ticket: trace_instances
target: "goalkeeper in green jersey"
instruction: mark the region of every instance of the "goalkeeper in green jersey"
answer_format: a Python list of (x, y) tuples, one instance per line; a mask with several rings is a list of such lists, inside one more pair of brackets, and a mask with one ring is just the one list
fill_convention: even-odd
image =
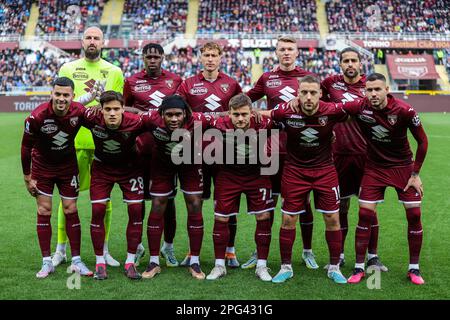
[[(59, 77), (67, 77), (73, 80), (75, 84), (75, 100), (83, 104), (87, 107), (95, 106), (99, 104), (99, 98), (101, 93), (106, 90), (113, 90), (122, 93), (123, 91), (124, 78), (121, 69), (114, 65), (100, 58), (102, 48), (104, 44), (103, 33), (98, 27), (88, 27), (83, 35), (82, 44), (82, 48), (84, 52), (84, 57), (74, 61), (66, 63), (62, 66), (59, 72)], [(88, 129), (81, 127), (75, 139), (75, 145), (79, 169), (80, 187), (80, 191), (88, 190), (90, 185), (90, 171), (94, 153), (94, 145), (92, 135)], [(55, 267), (67, 260), (66, 255), (66, 248), (67, 236), (65, 230), (65, 219), (61, 204), (60, 203), (58, 214), (58, 243), (56, 251), (52, 257), (52, 262)], [(104, 255), (107, 264), (111, 266), (120, 266), (120, 263), (113, 258), (109, 253), (108, 248), (108, 242), (111, 223), (112, 210), (111, 201), (107, 201), (107, 206), (105, 219), (106, 235), (105, 233)]]

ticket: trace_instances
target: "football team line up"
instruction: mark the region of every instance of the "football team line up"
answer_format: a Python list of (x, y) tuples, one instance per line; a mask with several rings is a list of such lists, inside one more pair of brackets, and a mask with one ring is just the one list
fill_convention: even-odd
[[(126, 276), (131, 279), (153, 278), (161, 272), (159, 256), (164, 258), (168, 267), (187, 266), (193, 278), (213, 280), (226, 276), (226, 267), (239, 267), (234, 246), (241, 193), (246, 195), (248, 213), (256, 217), (255, 252), (242, 268), (256, 268), (255, 274), (260, 280), (281, 283), (293, 277), (291, 256), (299, 219), (303, 244), (302, 258), (308, 268), (318, 269), (312, 249), (313, 218), (309, 195), (313, 191), (316, 211), (322, 212), (330, 260), (326, 267), (328, 278), (339, 284), (360, 282), (365, 276), (366, 256), (368, 266), (387, 271), (377, 254), (378, 232), (376, 205), (383, 201), (386, 187), (394, 187), (405, 209), (408, 225), (409, 262), (407, 276), (413, 284), (424, 284), (419, 267), (419, 257), (422, 244), (421, 203), (423, 188), (419, 173), (427, 152), (428, 140), (418, 115), (409, 104), (390, 95), (384, 76), (377, 73), (366, 76), (361, 73), (361, 56), (355, 48), (347, 48), (340, 52), (341, 74), (323, 80), (296, 65), (298, 50), (295, 39), (285, 36), (279, 38), (275, 52), (279, 61), (277, 68), (263, 74), (252, 89), (244, 95), (237, 81), (219, 71), (223, 48), (212, 41), (201, 47), (200, 61), (203, 67), (200, 73), (183, 81), (180, 77), (161, 68), (165, 50), (158, 44), (148, 43), (141, 51), (145, 69), (124, 80), (120, 69), (100, 58), (104, 35), (99, 28), (89, 27), (81, 39), (85, 57), (63, 65), (54, 84), (50, 101), (37, 107), (26, 120), (21, 153), (25, 185), (37, 204), (37, 231), (43, 262), (37, 278), (45, 278), (67, 259), (66, 242), (70, 243), (72, 259), (70, 270), (101, 280), (107, 278), (107, 266), (121, 265), (109, 254), (108, 243), (112, 212), (110, 194), (115, 183), (119, 184), (128, 208)], [(227, 164), (214, 166), (202, 164), (173, 164), (171, 156), (179, 141), (171, 141), (172, 135), (178, 128), (192, 132), (199, 127), (203, 130), (214, 127), (224, 134), (237, 129), (252, 129), (257, 140), (261, 131), (282, 128), (280, 134), (270, 140), (280, 161), (279, 173), (270, 176), (260, 175), (261, 164)], [(96, 258), (95, 272), (90, 271), (80, 258), (81, 229), (76, 202), (79, 192), (88, 188), (92, 205), (91, 236)], [(214, 222), (213, 235), (215, 265), (208, 276), (203, 273), (199, 259), (203, 238), (202, 203), (211, 196), (211, 180), (214, 181)], [(176, 227), (174, 198), (178, 178), (187, 208), (187, 224), (190, 252), (180, 264), (175, 256), (173, 243)], [(356, 263), (352, 274), (347, 280), (339, 269), (345, 263), (344, 245), (348, 229), (349, 200), (352, 195), (359, 195), (359, 215), (355, 238)], [(267, 266), (274, 212), (280, 194), (282, 198), (282, 221), (279, 233), (281, 269), (273, 278)], [(58, 243), (55, 253), (51, 254), (51, 199), (55, 183), (62, 199), (58, 211)], [(142, 274), (136, 269), (145, 251), (142, 241), (145, 199), (152, 199), (147, 225), (149, 263)], [(268, 110), (256, 110), (251, 104), (266, 95)], [(408, 129), (419, 146), (414, 157), (408, 142)], [(224, 139), (239, 154), (250, 155), (232, 141)]]

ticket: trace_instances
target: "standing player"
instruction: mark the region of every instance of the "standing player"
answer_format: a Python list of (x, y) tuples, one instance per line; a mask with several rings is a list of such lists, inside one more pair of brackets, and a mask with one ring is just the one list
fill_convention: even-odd
[[(184, 97), (194, 112), (201, 112), (207, 114), (218, 114), (228, 110), (228, 105), (231, 98), (243, 91), (237, 81), (219, 71), (223, 50), (217, 43), (212, 42), (208, 42), (200, 49), (201, 55), (200, 60), (203, 66), (203, 70), (198, 74), (185, 80), (180, 86), (176, 93)], [(230, 239), (228, 244), (226, 258), (229, 267), (239, 267), (239, 263), (236, 257), (234, 243), (237, 227), (236, 218), (232, 217), (229, 221), (230, 235)], [(211, 194), (211, 180), (214, 176), (215, 166), (203, 164), (204, 184), (202, 200), (210, 199)], [(184, 267), (189, 264), (189, 253), (181, 263)]]
[(191, 257), (189, 263), (189, 271), (194, 278), (201, 280), (205, 278), (205, 274), (201, 271), (199, 258), (204, 232), (203, 227), (202, 206), (203, 180), (201, 164), (195, 164), (191, 158), (189, 163), (173, 164), (172, 156), (179, 146), (179, 141), (172, 141), (174, 132), (181, 132), (180, 128), (188, 133), (188, 137), (184, 137), (193, 141), (190, 137), (196, 125), (201, 125), (204, 129), (210, 124), (206, 116), (201, 113), (192, 113), (190, 107), (183, 98), (178, 95), (173, 95), (164, 98), (158, 112), (149, 111), (147, 122), (153, 135), (156, 146), (152, 154), (151, 188), (149, 193), (152, 197), (152, 205), (148, 220), (148, 227), (147, 232), (150, 254), (149, 264), (142, 276), (149, 279), (154, 277), (161, 272), (159, 261), (160, 244), (163, 228), (164, 215), (169, 197), (175, 188), (177, 176), (179, 178), (187, 209), (187, 224)]
[[(406, 213), (408, 224), (409, 263), (408, 276), (412, 283), (420, 285), (425, 283), (419, 271), (419, 259), (423, 236), (423, 231), (421, 221), (421, 201), (423, 194), (423, 188), (419, 173), (427, 152), (428, 142), (427, 138), (418, 115), (410, 105), (388, 94), (385, 77), (378, 73), (374, 73), (366, 78), (366, 98), (359, 102), (346, 103), (343, 108), (355, 118), (368, 144), (368, 155), (361, 186), (359, 197), (359, 220), (356, 229), (355, 242), (356, 262), (353, 274), (349, 279), (348, 283), (359, 283), (364, 276), (364, 262), (369, 240), (371, 236), (372, 222), (374, 218), (377, 204), (383, 202), (385, 189), (390, 186), (396, 189), (399, 201), (403, 203)], [(418, 144), (415, 160), (411, 151), (407, 136), (408, 128)]]
[(298, 219), (298, 215), (304, 213), (305, 201), (307, 195), (313, 190), (316, 210), (323, 213), (326, 229), (325, 234), (330, 254), (330, 265), (328, 269), (328, 277), (337, 283), (342, 284), (347, 282), (339, 268), (339, 256), (341, 252), (342, 240), (339, 222), (339, 190), (337, 174), (332, 160), (331, 145), (334, 124), (347, 120), (347, 114), (334, 103), (319, 101), (321, 94), (319, 78), (308, 75), (299, 80), (299, 89), (300, 113), (293, 112), (288, 104), (282, 104), (271, 111), (260, 112), (264, 114), (271, 114), (272, 119), (284, 123), (287, 134), (287, 155), (282, 177), (281, 195), (284, 200), (282, 206), (282, 225), (280, 229), (280, 248), (282, 265), (278, 274), (271, 281), (275, 283), (281, 283), (293, 277), (291, 258), (296, 232), (296, 223)]
[[(125, 80), (124, 89), (125, 110), (134, 113), (142, 113), (152, 110), (158, 110), (164, 97), (169, 96), (174, 94), (182, 81), (179, 76), (161, 68), (164, 57), (164, 51), (161, 45), (153, 43), (146, 44), (142, 51), (142, 55), (145, 69), (133, 75)], [(161, 251), (161, 255), (165, 258), (167, 267), (175, 267), (179, 265), (174, 253), (173, 240), (175, 236), (176, 226), (176, 217), (174, 196), (171, 196), (168, 201), (164, 219), (164, 242)], [(144, 170), (144, 198), (150, 200), (149, 189), (149, 184), (151, 173), (151, 155), (154, 144), (153, 137), (150, 132), (146, 132), (138, 137), (137, 145), (142, 158)], [(136, 256), (136, 265), (139, 265), (139, 260), (144, 254), (144, 247), (140, 243)], [(144, 201), (143, 215), (145, 215), (145, 203)]]
[[(86, 57), (64, 64), (59, 71), (60, 78), (64, 76), (72, 79), (75, 84), (75, 93), (78, 101), (87, 107), (98, 105), (98, 98), (103, 90), (113, 90), (119, 92), (123, 92), (123, 75), (121, 69), (100, 58), (101, 50), (104, 44), (103, 33), (98, 27), (88, 27), (83, 34), (82, 47)], [(94, 145), (91, 133), (85, 128), (81, 128), (75, 140), (75, 147), (76, 151), (80, 177), (80, 191), (89, 189), (90, 179), (90, 172), (94, 151)], [(53, 256), (52, 261), (55, 267), (66, 261), (66, 243), (67, 239), (64, 227), (65, 223), (64, 215), (60, 205), (58, 213), (58, 243), (56, 251)], [(118, 266), (121, 264), (109, 254), (108, 245), (112, 209), (110, 200), (107, 204), (107, 212), (105, 218), (106, 232), (104, 248), (104, 255), (107, 263), (111, 266)]]
[(135, 255), (142, 236), (142, 208), (144, 199), (143, 182), (143, 170), (139, 165), (135, 149), (136, 137), (146, 129), (145, 124), (139, 116), (131, 113), (124, 113), (124, 102), (121, 94), (114, 91), (105, 91), (100, 98), (101, 112), (92, 111), (87, 113), (84, 126), (88, 127), (92, 132), (95, 145), (94, 161), (92, 165), (90, 194), (92, 206), (91, 236), (96, 257), (96, 268), (94, 279), (102, 280), (107, 278), (106, 267), (106, 260), (103, 254), (103, 246), (105, 235), (104, 219), (106, 211), (106, 204), (110, 199), (110, 195), (115, 183), (119, 184), (123, 194), (123, 201), (127, 203), (129, 220), (126, 233), (127, 241), (127, 258), (125, 264), (125, 273), (128, 278), (135, 280), (141, 279), (141, 275), (137, 271), (135, 265)]
[[(348, 214), (351, 196), (359, 194), (360, 185), (363, 174), (367, 151), (367, 144), (356, 121), (350, 121), (337, 124), (334, 128), (336, 140), (333, 144), (333, 156), (339, 180), (341, 200), (339, 214), (342, 233), (342, 252), (340, 256), (340, 265), (341, 267), (345, 264), (344, 251), (344, 247), (346, 236), (348, 232)], [(322, 90), (323, 100), (341, 103), (349, 102), (364, 98), (365, 94), (365, 88), (366, 76), (360, 74), (361, 70), (361, 58), (359, 53), (356, 49), (348, 47), (340, 52), (340, 64), (343, 74), (331, 76), (322, 81)], [(378, 233), (378, 220), (375, 213), (374, 220), (371, 225), (371, 236), (369, 241), (368, 254), (368, 266), (375, 266), (384, 271), (389, 271), (381, 262), (377, 255)]]
[[(248, 214), (255, 215), (256, 221), (255, 242), (256, 240), (258, 258), (256, 270), (256, 274), (262, 281), (271, 281), (273, 277), (268, 273), (267, 262), (271, 238), (271, 232), (270, 211), (274, 209), (271, 193), (271, 184), (269, 176), (261, 175), (261, 168), (259, 164), (251, 164), (250, 160), (258, 160), (259, 150), (254, 148), (260, 146), (258, 142), (260, 130), (267, 130), (271, 128), (273, 122), (267, 118), (262, 118), (258, 124), (252, 116), (252, 103), (249, 97), (241, 93), (231, 99), (229, 105), (229, 116), (223, 117), (215, 121), (212, 126), (220, 130), (224, 137), (222, 150), (234, 150), (235, 163), (220, 165), (216, 176), (214, 194), (214, 201), (215, 205), (214, 214), (215, 218), (214, 223), (213, 237), (215, 256), (215, 266), (207, 277), (208, 280), (215, 280), (226, 275), (225, 254), (229, 236), (228, 221), (231, 216), (238, 216), (241, 194), (245, 194), (247, 198), (247, 206)], [(238, 128), (246, 140), (239, 144), (239, 131), (237, 132), (238, 142), (235, 144), (235, 133)], [(237, 158), (245, 159), (246, 164), (238, 164)], [(225, 147), (227, 143), (231, 143), (231, 148)], [(230, 133), (232, 138), (227, 138)]]
[(92, 273), (81, 260), (80, 255), (81, 230), (76, 201), (78, 194), (79, 181), (74, 142), (75, 137), (80, 128), (85, 108), (80, 103), (72, 102), (74, 96), (73, 92), (74, 84), (70, 79), (63, 77), (58, 79), (54, 83), (50, 101), (37, 107), (25, 121), (25, 129), (22, 142), (21, 157), (24, 178), (27, 189), (36, 200), (38, 209), (37, 222), (37, 232), (43, 260), (42, 269), (35, 275), (39, 278), (45, 278), (55, 270), (50, 257), (52, 228), (51, 227), (52, 197), (54, 185), (58, 187), (66, 220), (66, 229), (70, 244), (72, 257), (71, 271), (91, 277)]
[[(252, 101), (256, 101), (266, 96), (269, 111), (279, 104), (289, 102), (297, 96), (298, 86), (298, 79), (312, 73), (302, 69), (296, 65), (296, 59), (299, 54), (296, 40), (288, 36), (281, 36), (278, 40), (275, 52), (279, 62), (279, 68), (275, 71), (266, 72), (259, 78), (254, 88), (247, 93)], [(306, 212), (300, 216), (300, 223), (303, 242), (303, 249), (302, 258), (308, 268), (313, 269), (318, 269), (312, 249), (313, 216), (308, 197), (305, 208)], [(286, 155), (286, 143), (287, 137), (285, 132), (281, 132), (278, 140), (273, 139), (271, 143), (279, 142), (279, 160), (280, 166), (278, 174), (271, 176), (274, 206), (276, 206), (281, 187), (281, 178), (284, 162)], [(252, 268), (256, 266), (257, 258), (255, 252), (249, 260), (241, 266), (243, 268)], [(274, 210), (271, 213), (271, 222), (273, 225)]]

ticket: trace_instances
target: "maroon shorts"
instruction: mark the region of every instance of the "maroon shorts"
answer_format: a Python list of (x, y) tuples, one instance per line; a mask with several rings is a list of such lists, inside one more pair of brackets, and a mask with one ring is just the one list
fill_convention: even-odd
[(283, 199), (282, 206), (282, 212), (286, 214), (293, 215), (300, 214), (305, 212), (305, 201), (307, 201), (309, 193), (313, 191), (316, 210), (323, 213), (333, 213), (338, 212), (340, 200), (339, 193), (339, 188), (337, 174), (334, 166), (328, 166), (323, 168), (307, 169), (295, 166), (285, 162), (282, 179), (281, 194)]
[(419, 193), (417, 193), (415, 189), (411, 187), (405, 192), (403, 190), (407, 183), (413, 171), (413, 165), (404, 167), (388, 168), (378, 168), (368, 165), (365, 169), (361, 185), (361, 190), (359, 196), (359, 201), (363, 203), (380, 203), (384, 201), (384, 194), (386, 187), (393, 187), (396, 189), (399, 201), (405, 203), (421, 203), (421, 197)]
[(186, 194), (203, 194), (203, 180), (202, 165), (188, 164), (174, 165), (157, 157), (153, 156), (152, 161), (153, 166), (151, 172), (150, 195), (153, 196), (165, 196), (170, 197), (176, 188), (177, 176), (180, 181), (181, 191)]
[(144, 200), (144, 181), (141, 167), (137, 165), (126, 167), (121, 167), (119, 170), (117, 166), (107, 165), (94, 160), (91, 171), (91, 178), (90, 195), (92, 203), (104, 202), (110, 200), (110, 195), (115, 183), (119, 184), (123, 194), (123, 201), (128, 203), (141, 202)]
[(358, 196), (363, 175), (366, 159), (366, 155), (341, 155), (337, 154), (333, 156), (336, 169), (338, 176), (340, 191), (341, 199), (348, 198), (354, 195)]
[(247, 210), (248, 214), (260, 214), (274, 209), (274, 203), (273, 201), (269, 176), (254, 175), (242, 176), (231, 173), (224, 170), (219, 170), (216, 176), (214, 194), (215, 215), (226, 217), (237, 215), (239, 212), (241, 194), (245, 194), (247, 199)]
[(54, 167), (50, 170), (44, 170), (46, 168), (34, 161), (31, 171), (31, 179), (36, 180), (36, 186), (39, 193), (45, 196), (52, 197), (55, 184), (58, 188), (59, 194), (63, 199), (75, 199), (78, 197), (78, 193), (80, 186), (80, 179), (78, 175), (78, 165), (77, 167), (76, 159), (71, 167), (66, 165), (60, 168)]

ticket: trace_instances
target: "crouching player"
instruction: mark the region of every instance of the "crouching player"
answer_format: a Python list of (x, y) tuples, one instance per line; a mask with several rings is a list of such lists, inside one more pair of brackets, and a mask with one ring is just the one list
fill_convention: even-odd
[(50, 250), (52, 230), (51, 221), (53, 187), (57, 185), (62, 201), (62, 205), (66, 220), (66, 230), (70, 243), (72, 258), (70, 270), (89, 277), (93, 274), (81, 260), (80, 255), (81, 229), (76, 202), (78, 196), (79, 186), (78, 168), (74, 144), (74, 139), (80, 128), (85, 110), (84, 105), (72, 101), (74, 97), (74, 82), (66, 77), (60, 77), (54, 83), (50, 101), (37, 107), (25, 121), (25, 128), (22, 141), (21, 156), (24, 178), (27, 190), (36, 200), (38, 209), (37, 216), (37, 232), (43, 260), (42, 269), (36, 274), (36, 278), (45, 278), (55, 271), (51, 258)]
[[(271, 238), (271, 230), (270, 211), (275, 209), (272, 197), (270, 176), (261, 174), (261, 167), (256, 160), (258, 156), (258, 146), (264, 147), (265, 143), (258, 143), (260, 130), (270, 129), (273, 120), (263, 117), (258, 123), (252, 115), (252, 102), (248, 96), (241, 93), (230, 99), (229, 106), (229, 115), (218, 119), (213, 122), (212, 126), (220, 130), (224, 137), (221, 150), (228, 152), (232, 149), (234, 157), (230, 158), (227, 153), (226, 159), (233, 159), (233, 163), (225, 163), (219, 167), (215, 182), (214, 197), (215, 208), (214, 213), (215, 217), (213, 233), (213, 237), (215, 256), (215, 266), (207, 277), (208, 280), (215, 280), (226, 275), (225, 259), (226, 249), (230, 235), (228, 224), (230, 217), (237, 216), (239, 211), (241, 194), (245, 194), (247, 198), (247, 206), (248, 214), (256, 215), (256, 223), (255, 240), (257, 247), (257, 257), (256, 276), (265, 281), (271, 281), (273, 277), (268, 273), (267, 262)], [(234, 141), (237, 135), (237, 143)], [(238, 163), (244, 160), (243, 164)], [(240, 161), (236, 161), (238, 157)]]
[(104, 220), (107, 202), (110, 201), (110, 195), (115, 183), (119, 184), (123, 194), (123, 201), (127, 203), (129, 220), (126, 233), (127, 241), (127, 258), (125, 264), (125, 275), (131, 279), (138, 280), (142, 277), (135, 268), (135, 254), (142, 235), (142, 225), (143, 187), (142, 168), (138, 164), (136, 151), (136, 137), (146, 129), (141, 116), (129, 113), (124, 113), (124, 102), (121, 94), (114, 91), (105, 91), (100, 98), (101, 111), (93, 109), (88, 111), (83, 125), (92, 131), (95, 147), (94, 159), (91, 171), (91, 183), (90, 194), (92, 206), (91, 236), (96, 257), (96, 267), (94, 279), (102, 280), (107, 278), (106, 263), (103, 253), (103, 246), (105, 238), (105, 227)]

